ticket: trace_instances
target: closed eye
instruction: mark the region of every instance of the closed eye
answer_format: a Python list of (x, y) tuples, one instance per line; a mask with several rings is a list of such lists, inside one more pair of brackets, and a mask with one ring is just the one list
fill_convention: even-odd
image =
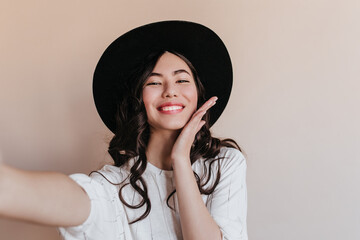
[(189, 83), (191, 81), (183, 79), (182, 79), (177, 81), (179, 83)]
[(151, 85), (161, 85), (161, 83), (159, 82), (149, 82), (151, 83), (147, 83), (146, 86)]

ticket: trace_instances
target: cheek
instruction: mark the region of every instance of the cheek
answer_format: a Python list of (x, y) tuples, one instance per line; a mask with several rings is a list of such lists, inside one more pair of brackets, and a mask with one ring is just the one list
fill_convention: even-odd
[(147, 106), (147, 105), (150, 100), (149, 96), (150, 97), (150, 95), (148, 93), (148, 92), (145, 88), (142, 93), (142, 98), (145, 106)]
[(150, 108), (149, 108), (151, 105), (153, 101), (154, 95), (151, 90), (152, 89), (146, 88), (145, 87), (142, 93), (142, 96), (144, 104), (146, 111), (147, 113)]
[(196, 110), (197, 107), (198, 97), (196, 86), (192, 86), (184, 90), (184, 94), (188, 99), (191, 103), (191, 108), (192, 106), (193, 110)]

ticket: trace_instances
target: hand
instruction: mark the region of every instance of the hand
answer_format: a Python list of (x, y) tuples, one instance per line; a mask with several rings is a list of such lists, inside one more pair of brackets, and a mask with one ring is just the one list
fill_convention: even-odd
[(215, 105), (217, 97), (212, 97), (206, 102), (193, 114), (191, 118), (182, 130), (174, 144), (171, 155), (172, 165), (173, 166), (180, 162), (186, 162), (190, 165), (190, 161), (186, 161), (190, 158), (190, 151), (196, 134), (201, 128), (205, 123), (205, 122), (202, 118), (208, 109)]

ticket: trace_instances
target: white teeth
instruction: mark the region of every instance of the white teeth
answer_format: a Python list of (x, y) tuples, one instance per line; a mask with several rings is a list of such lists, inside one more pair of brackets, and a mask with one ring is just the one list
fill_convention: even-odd
[(165, 107), (162, 107), (161, 110), (164, 111), (170, 111), (182, 109), (184, 107), (178, 106), (169, 106)]

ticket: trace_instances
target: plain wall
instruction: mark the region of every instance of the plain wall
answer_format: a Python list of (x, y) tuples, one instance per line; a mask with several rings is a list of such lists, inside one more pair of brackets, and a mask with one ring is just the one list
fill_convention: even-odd
[[(214, 0), (180, 1), (167, 0), (139, 1), (110, 0), (104, 1), (42, 1), (38, 0), (18, 1), (2, 0), (0, 8), (0, 69), (1, 73), (0, 98), (0, 146), (6, 163), (23, 169), (60, 171), (66, 173), (85, 172), (96, 169), (109, 160), (106, 151), (111, 134), (98, 117), (92, 98), (92, 75), (97, 62), (105, 48), (116, 38), (132, 28), (155, 21), (175, 19), (195, 21), (210, 27), (219, 34), (227, 46), (233, 62), (234, 74), (234, 86), (228, 107), (213, 128), (214, 135), (222, 137), (231, 137), (237, 140), (246, 153), (248, 164), (248, 231), (250, 240), (301, 240), (306, 239), (349, 240), (360, 239), (360, 153), (360, 107), (360, 2), (356, 0), (280, 0), (226, 1)], [(0, 220), (0, 239), (59, 239), (56, 229), (8, 220)]]

